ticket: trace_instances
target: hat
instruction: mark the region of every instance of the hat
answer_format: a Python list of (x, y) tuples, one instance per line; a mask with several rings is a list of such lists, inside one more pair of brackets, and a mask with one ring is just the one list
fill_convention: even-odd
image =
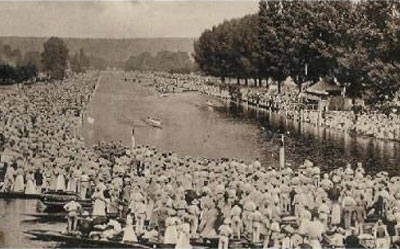
[(89, 212), (88, 211), (84, 211), (82, 214), (82, 216), (89, 216)]
[(290, 225), (288, 225), (284, 227), (284, 229), (286, 232), (287, 233), (293, 234), (294, 232), (294, 230), (292, 226)]
[(173, 216), (176, 215), (176, 211), (175, 210), (171, 208), (171, 209), (168, 210), (168, 214), (169, 216)]
[(229, 218), (225, 218), (224, 220), (224, 224), (228, 225), (231, 224), (231, 220)]

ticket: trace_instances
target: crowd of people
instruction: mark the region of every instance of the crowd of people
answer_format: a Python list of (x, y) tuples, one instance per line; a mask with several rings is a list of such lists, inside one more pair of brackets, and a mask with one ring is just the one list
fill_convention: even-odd
[(86, 106), (98, 81), (99, 74), (95, 72), (85, 74), (81, 74), (67, 80), (39, 83), (29, 86), (10, 87), (4, 88), (0, 91), (0, 159), (1, 167), (2, 191), (24, 192), (28, 194), (40, 193), (41, 188), (58, 190), (68, 188), (72, 190), (75, 186), (72, 181), (66, 186), (65, 178), (69, 176), (80, 177), (74, 169), (79, 168), (80, 156), (84, 154), (80, 151), (85, 149), (84, 142), (80, 139), (81, 127)]
[(100, 77), (96, 72), (90, 72), (61, 82), (43, 83), (28, 87), (12, 88), (0, 92), (0, 153), (4, 179), (1, 187), (2, 191), (37, 193), (41, 190), (71, 191), (77, 193), (81, 199), (91, 199), (94, 207), (88, 212), (81, 208), (78, 200), (68, 203), (65, 207), (69, 217), (68, 232), (105, 240), (120, 237), (122, 241), (135, 242), (143, 238), (173, 245), (177, 248), (189, 248), (200, 240), (217, 241), (218, 248), (227, 248), (234, 245), (245, 246), (260, 246), (264, 248), (299, 248), (307, 245), (313, 248), (349, 248), (370, 247), (387, 248), (398, 244), (400, 227), (400, 177), (389, 177), (385, 171), (372, 176), (365, 173), (362, 164), (341, 166), (330, 172), (321, 172), (320, 168), (308, 160), (294, 168), (275, 169), (268, 165), (263, 165), (256, 159), (251, 162), (229, 158), (214, 159), (182, 157), (173, 152), (162, 152), (151, 146), (143, 145), (127, 147), (119, 143), (111, 144), (102, 143), (89, 148), (80, 137), (79, 128), (84, 113)]
[[(194, 239), (214, 239), (218, 241), (218, 248), (226, 248), (233, 244), (262, 246), (264, 248), (300, 248), (306, 244), (313, 248), (356, 248), (365, 247), (388, 248), (398, 243), (400, 227), (400, 177), (388, 177), (387, 172), (381, 172), (374, 176), (367, 175), (360, 163), (355, 166), (349, 164), (330, 172), (322, 173), (309, 159), (295, 169), (288, 168), (277, 170), (262, 164), (257, 160), (249, 163), (236, 159), (212, 159), (181, 157), (172, 152), (161, 152), (150, 146), (137, 146), (133, 148), (124, 147), (124, 152), (99, 154), (92, 164), (82, 167), (82, 178), (88, 173), (90, 193), (87, 197), (93, 199), (93, 209), (90, 218), (88, 213), (82, 213), (85, 221), (95, 222), (85, 234), (91, 238), (110, 239), (118, 237), (127, 242), (136, 242), (143, 238), (160, 241), (166, 244), (173, 244), (177, 248), (191, 248)], [(74, 216), (78, 209), (69, 208), (75, 204), (70, 202), (66, 208)]]

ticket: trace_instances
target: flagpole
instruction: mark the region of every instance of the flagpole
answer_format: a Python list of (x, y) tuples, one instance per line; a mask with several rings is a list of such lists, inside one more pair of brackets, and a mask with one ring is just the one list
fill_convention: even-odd
[(284, 169), (285, 165), (285, 157), (284, 140), (284, 134), (282, 134), (281, 137), (280, 147), (279, 154), (279, 162), (280, 170)]
[(136, 142), (134, 132), (135, 134), (135, 130), (133, 126), (132, 128), (131, 133), (131, 150), (133, 151), (136, 146)]

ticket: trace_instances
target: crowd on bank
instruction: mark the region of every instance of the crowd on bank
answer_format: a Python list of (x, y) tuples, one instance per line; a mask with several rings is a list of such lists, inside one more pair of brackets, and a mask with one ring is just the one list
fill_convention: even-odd
[[(36, 185), (42, 185), (46, 187), (62, 187), (61, 176), (73, 174), (73, 169), (80, 160), (80, 150), (84, 148), (84, 143), (79, 138), (80, 132), (79, 128), (83, 118), (86, 106), (95, 87), (99, 76), (95, 71), (90, 73), (76, 75), (72, 78), (62, 81), (57, 81), (38, 83), (34, 85), (4, 88), (0, 93), (0, 157), (2, 177), (3, 181), (2, 186), (2, 191), (13, 191), (17, 192), (24, 191), (29, 194), (37, 193)], [(66, 165), (74, 165), (72, 167)]]
[(130, 148), (119, 145), (100, 144), (96, 147), (86, 147), (76, 131), (99, 76), (93, 72), (60, 82), (49, 84), (43, 83), (29, 87), (15, 88), (0, 92), (1, 108), (0, 155), (4, 178), (1, 191), (37, 193), (41, 190), (71, 191), (78, 193), (81, 199), (91, 199), (93, 203), (92, 213), (82, 212), (79, 202), (72, 201), (64, 207), (69, 213), (69, 231), (93, 238), (110, 239), (117, 237), (124, 241), (134, 242), (141, 238), (156, 240), (166, 244), (173, 244), (177, 248), (190, 248), (194, 238), (217, 239), (219, 248), (225, 248), (235, 243), (245, 243), (253, 245), (260, 245), (264, 248), (298, 248), (308, 244), (313, 248), (330, 247), (336, 248), (369, 246), (381, 248), (388, 248), (398, 243), (400, 227), (400, 177), (389, 177), (385, 171), (372, 176), (365, 173), (361, 164), (341, 167), (328, 173), (321, 174), (320, 169), (308, 160), (295, 168), (275, 169), (256, 160), (248, 163), (238, 159), (212, 159), (181, 157), (172, 152), (162, 152), (151, 146), (134, 146)]

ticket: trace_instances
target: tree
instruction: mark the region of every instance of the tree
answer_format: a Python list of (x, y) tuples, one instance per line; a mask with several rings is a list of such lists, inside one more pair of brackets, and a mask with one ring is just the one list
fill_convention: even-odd
[(188, 53), (179, 51), (175, 52), (167, 51), (159, 51), (156, 56), (152, 56), (149, 52), (145, 52), (137, 56), (132, 56), (126, 61), (125, 66), (125, 70), (152, 70), (170, 72), (176, 72), (180, 71), (189, 72), (193, 71), (195, 67)]
[(79, 73), (85, 72), (89, 67), (90, 66), (90, 62), (88, 57), (85, 54), (82, 48), (81, 48), (79, 52), (80, 53), (75, 53), (70, 62), (72, 71)]
[(0, 67), (0, 83), (3, 84), (12, 84), (14, 81), (16, 75), (14, 67), (11, 66), (7, 64), (1, 64)]
[(33, 78), (37, 76), (37, 68), (35, 64), (31, 64), (27, 65), (24, 65), (16, 67), (15, 72), (16, 75), (15, 80), (18, 82), (23, 82)]
[(266, 78), (270, 77), (278, 82), (278, 89), (280, 93), (280, 83), (290, 75), (287, 75), (285, 61), (287, 51), (285, 46), (284, 37), (286, 36), (285, 29), (282, 25), (284, 25), (284, 16), (282, 12), (283, 5), (277, 1), (269, 1), (261, 0), (260, 2), (258, 16), (259, 16), (258, 33), (260, 48), (260, 57), (259, 70), (261, 75)]
[(48, 74), (50, 78), (57, 79), (63, 79), (64, 77), (67, 66), (68, 53), (69, 51), (62, 39), (56, 37), (52, 37), (43, 44), (44, 50), (41, 55), (42, 57), (42, 62), (44, 69)]
[(26, 53), (25, 54), (21, 64), (24, 65), (35, 65), (39, 71), (41, 68), (41, 57), (40, 52), (35, 51), (31, 51)]
[(322, 78), (327, 81), (338, 82), (347, 89), (347, 95), (351, 97), (368, 97), (372, 101), (382, 101), (392, 98), (399, 87), (398, 80), (400, 76), (400, 5), (393, 1), (363, 1), (356, 3), (349, 1), (274, 1), (260, 0), (258, 13), (254, 15), (249, 15), (242, 18), (229, 20), (204, 31), (194, 45), (194, 58), (200, 69), (204, 72), (217, 77), (235, 77), (239, 79), (257, 78), (265, 79), (270, 78), (278, 82), (278, 89), (280, 93), (280, 83), (289, 76), (293, 78), (301, 90), (301, 84), (306, 81), (316, 81)]
[(259, 62), (260, 58), (259, 49), (259, 44), (257, 32), (258, 16), (254, 14), (255, 15), (248, 15), (240, 19), (238, 23), (238, 26), (233, 38), (232, 51), (237, 54), (234, 55), (236, 71), (236, 77), (244, 78), (247, 84), (247, 79), (252, 78), (256, 80), (260, 79), (259, 68)]

